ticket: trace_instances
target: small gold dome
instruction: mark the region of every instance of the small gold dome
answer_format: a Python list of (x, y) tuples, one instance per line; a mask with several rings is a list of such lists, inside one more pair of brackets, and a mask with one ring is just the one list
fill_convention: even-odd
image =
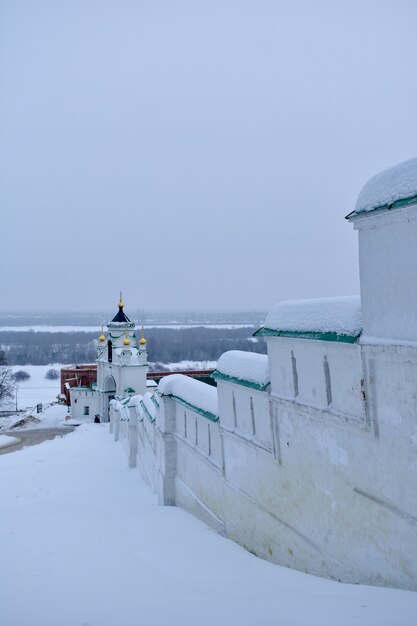
[(139, 341), (139, 343), (141, 346), (145, 346), (147, 342), (144, 336), (144, 329), (142, 325), (141, 337)]
[(102, 324), (101, 330), (101, 334), (98, 339), (100, 343), (101, 342), (105, 342), (106, 340), (106, 338), (103, 331), (103, 326)]
[(130, 344), (131, 343), (127, 333), (126, 334), (126, 335), (123, 341), (123, 343), (125, 346), (129, 346)]

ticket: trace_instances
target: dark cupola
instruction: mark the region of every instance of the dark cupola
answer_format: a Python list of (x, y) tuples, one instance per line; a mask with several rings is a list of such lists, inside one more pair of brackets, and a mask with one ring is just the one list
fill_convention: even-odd
[(116, 315), (112, 320), (112, 322), (119, 323), (131, 323), (131, 321), (126, 315), (123, 310), (124, 305), (122, 299), (122, 292), (120, 292), (120, 300), (118, 305), (119, 309)]

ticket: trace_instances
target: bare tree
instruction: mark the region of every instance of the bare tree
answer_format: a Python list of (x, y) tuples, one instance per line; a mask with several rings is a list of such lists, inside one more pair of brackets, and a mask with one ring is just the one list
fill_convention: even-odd
[(7, 365), (7, 361), (6, 356), (4, 349), (1, 349), (0, 347), (0, 366), (2, 366)]
[(13, 399), (15, 390), (15, 382), (12, 376), (12, 370), (5, 366), (0, 366), (0, 406), (6, 405)]

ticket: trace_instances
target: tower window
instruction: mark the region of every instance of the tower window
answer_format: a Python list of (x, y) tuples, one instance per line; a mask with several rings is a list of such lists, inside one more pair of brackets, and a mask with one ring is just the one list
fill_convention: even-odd
[(89, 414), (89, 406), (84, 406), (84, 416), (88, 416)]

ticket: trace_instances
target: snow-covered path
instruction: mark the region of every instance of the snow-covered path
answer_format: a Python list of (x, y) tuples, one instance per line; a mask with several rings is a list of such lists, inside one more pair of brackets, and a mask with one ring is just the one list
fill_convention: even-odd
[(277, 625), (284, 626), (414, 626), (417, 622), (417, 593), (334, 583), (276, 566), (256, 558), (178, 508), (158, 506), (153, 495), (140, 479), (137, 471), (128, 469), (122, 446), (114, 444), (105, 425), (84, 425), (64, 437), (0, 457), (0, 625), (9, 626), (158, 626), (218, 625), (261, 626)]

